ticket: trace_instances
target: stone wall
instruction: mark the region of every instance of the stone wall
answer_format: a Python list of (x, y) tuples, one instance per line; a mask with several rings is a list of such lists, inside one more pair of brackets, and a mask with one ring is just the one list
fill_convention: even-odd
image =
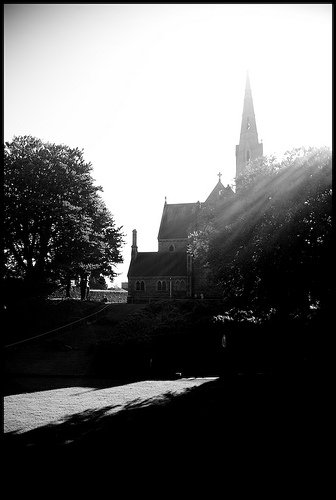
[[(140, 277), (129, 279), (128, 302), (148, 302), (151, 300), (165, 300), (170, 298), (170, 276), (162, 276), (160, 277)], [(186, 297), (187, 291), (187, 276), (177, 276), (172, 278), (172, 298), (182, 298)], [(166, 281), (167, 287), (167, 291), (158, 291), (157, 286), (158, 280), (162, 281)], [(136, 282), (144, 281), (144, 290), (136, 290)], [(177, 287), (177, 281), (180, 281), (180, 286), (182, 279), (184, 282), (184, 287)]]
[(194, 265), (193, 272), (193, 286), (192, 293), (194, 298), (200, 298), (201, 296), (206, 297), (208, 294), (208, 289), (207, 274), (206, 270), (200, 268), (196, 265)]
[(161, 252), (169, 252), (169, 249), (172, 244), (174, 247), (174, 251), (186, 251), (187, 249), (188, 240), (186, 239), (168, 239), (166, 240), (159, 240), (159, 244), (158, 251)]
[[(95, 290), (91, 289), (89, 296), (89, 300), (100, 301), (111, 303), (127, 303), (127, 291), (122, 289), (114, 290)], [(49, 298), (54, 299), (65, 299), (66, 297), (65, 289), (60, 289), (51, 294)], [(81, 299), (80, 287), (71, 287), (70, 298), (75, 299)]]

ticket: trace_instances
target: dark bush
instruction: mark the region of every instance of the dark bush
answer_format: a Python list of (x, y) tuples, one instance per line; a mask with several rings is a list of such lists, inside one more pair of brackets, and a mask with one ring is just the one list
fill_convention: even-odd
[(108, 372), (114, 373), (119, 370), (125, 373), (134, 373), (138, 370), (142, 375), (153, 376), (172, 376), (177, 373), (187, 376), (216, 376), (229, 373), (257, 374), (274, 373), (292, 373), (310, 369), (315, 364), (318, 351), (313, 341), (315, 332), (319, 325), (323, 324), (321, 311), (314, 312), (308, 317), (282, 317), (273, 313), (259, 316), (248, 310), (232, 309), (226, 312), (222, 303), (203, 300), (205, 301), (170, 301), (151, 304), (129, 317), (117, 327), (111, 340), (97, 346), (98, 365)]

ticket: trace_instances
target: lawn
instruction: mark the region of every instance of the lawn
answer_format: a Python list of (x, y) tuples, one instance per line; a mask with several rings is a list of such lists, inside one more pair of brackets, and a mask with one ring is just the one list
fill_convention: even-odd
[[(171, 355), (180, 339), (179, 332), (189, 342), (191, 334), (199, 352), (206, 354), (209, 345), (201, 351), (203, 334), (211, 332), (218, 341), (224, 323), (211, 320), (221, 311), (185, 304), (175, 304), (148, 307), (126, 304), (111, 304), (101, 315), (64, 332), (10, 349), (6, 353), (6, 371), (8, 382), (4, 400), (4, 448), (9, 464), (15, 465), (19, 456), (26, 460), (35, 454), (45, 457), (58, 450), (65, 456), (77, 456), (96, 457), (106, 453), (119, 464), (140, 459), (143, 450), (150, 450), (153, 460), (169, 452), (179, 460), (210, 460), (216, 450), (236, 461), (242, 454), (252, 460), (251, 452), (257, 450), (265, 457), (273, 455), (275, 450), (291, 449), (295, 453), (309, 452), (307, 445), (318, 439), (313, 430), (316, 420), (316, 408), (324, 408), (315, 370), (305, 372), (302, 363), (295, 372), (286, 366), (287, 359), (274, 371), (258, 371), (253, 363), (247, 370), (246, 356), (235, 358), (235, 369), (219, 377), (211, 375), (206, 369), (203, 375), (177, 377), (173, 369), (155, 377), (147, 373), (117, 373), (111, 367), (121, 352), (116, 348), (123, 346), (141, 354), (150, 346), (154, 345), (157, 354), (169, 348)], [(69, 301), (69, 315), (61, 320), (67, 320), (80, 312), (84, 314), (91, 311), (77, 308), (74, 302)], [(253, 333), (256, 329), (248, 327), (241, 339)], [(87, 304), (93, 312), (99, 304)], [(311, 440), (306, 440), (309, 431)], [(103, 362), (103, 370), (98, 369)]]
[(5, 345), (20, 341), (23, 339), (35, 336), (70, 323), (98, 311), (104, 307), (104, 304), (94, 301), (83, 301), (71, 299), (67, 300), (44, 300), (33, 298), (29, 299), (8, 303), (3, 313), (3, 323), (5, 326), (3, 336)]
[(4, 403), (4, 433), (22, 434), (46, 426), (52, 425), (56, 426), (86, 412), (102, 412), (102, 416), (106, 416), (137, 404), (149, 405), (152, 400), (157, 402), (181, 393), (191, 388), (199, 386), (213, 379), (201, 378), (203, 379), (155, 380), (145, 380), (127, 384), (105, 387), (102, 380), (86, 380), (86, 385), (69, 387), (5, 396)]

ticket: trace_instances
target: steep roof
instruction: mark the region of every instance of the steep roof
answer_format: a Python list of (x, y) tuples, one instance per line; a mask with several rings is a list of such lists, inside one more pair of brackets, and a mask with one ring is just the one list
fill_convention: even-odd
[(131, 261), (128, 273), (128, 277), (139, 277), (162, 276), (187, 276), (187, 256), (185, 252), (138, 252), (138, 253), (135, 259)]
[(234, 193), (230, 186), (224, 187), (224, 186), (220, 180), (219, 180), (217, 184), (208, 197), (205, 202), (205, 204), (212, 204), (225, 199), (232, 196)]
[(198, 203), (191, 203), (169, 204), (165, 203), (158, 235), (158, 239), (170, 239), (187, 238), (190, 225), (194, 222)]

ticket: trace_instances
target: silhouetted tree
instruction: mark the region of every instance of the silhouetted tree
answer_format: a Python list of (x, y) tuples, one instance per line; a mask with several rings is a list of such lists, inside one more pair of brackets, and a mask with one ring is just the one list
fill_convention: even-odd
[(236, 182), (239, 188), (234, 201), (230, 205), (218, 207), (210, 213), (204, 213), (205, 220), (198, 232), (190, 236), (190, 250), (208, 274), (209, 287), (214, 287), (233, 304), (248, 307), (256, 307), (266, 310), (274, 308), (285, 313), (308, 310), (310, 306), (323, 307), (331, 297), (331, 284), (330, 272), (332, 264), (331, 251), (331, 154), (328, 148), (300, 148), (286, 153), (282, 161), (278, 161), (273, 157), (265, 157), (257, 160), (248, 165), (245, 172)]
[(99, 194), (102, 188), (94, 185), (94, 180), (91, 176), (92, 166), (84, 161), (83, 151), (63, 145), (44, 143), (39, 139), (30, 136), (14, 137), (12, 142), (4, 143), (4, 237), (5, 277), (23, 278), (28, 283), (60, 280), (68, 284), (71, 277), (95, 270), (111, 279), (115, 276), (114, 265), (122, 260), (120, 249), (123, 243), (121, 229), (116, 227), (113, 217), (106, 207)]
[(90, 277), (90, 283), (89, 281), (90, 287), (90, 288), (100, 290), (107, 290), (108, 288), (108, 286), (105, 278), (103, 275), (96, 273), (93, 272)]

